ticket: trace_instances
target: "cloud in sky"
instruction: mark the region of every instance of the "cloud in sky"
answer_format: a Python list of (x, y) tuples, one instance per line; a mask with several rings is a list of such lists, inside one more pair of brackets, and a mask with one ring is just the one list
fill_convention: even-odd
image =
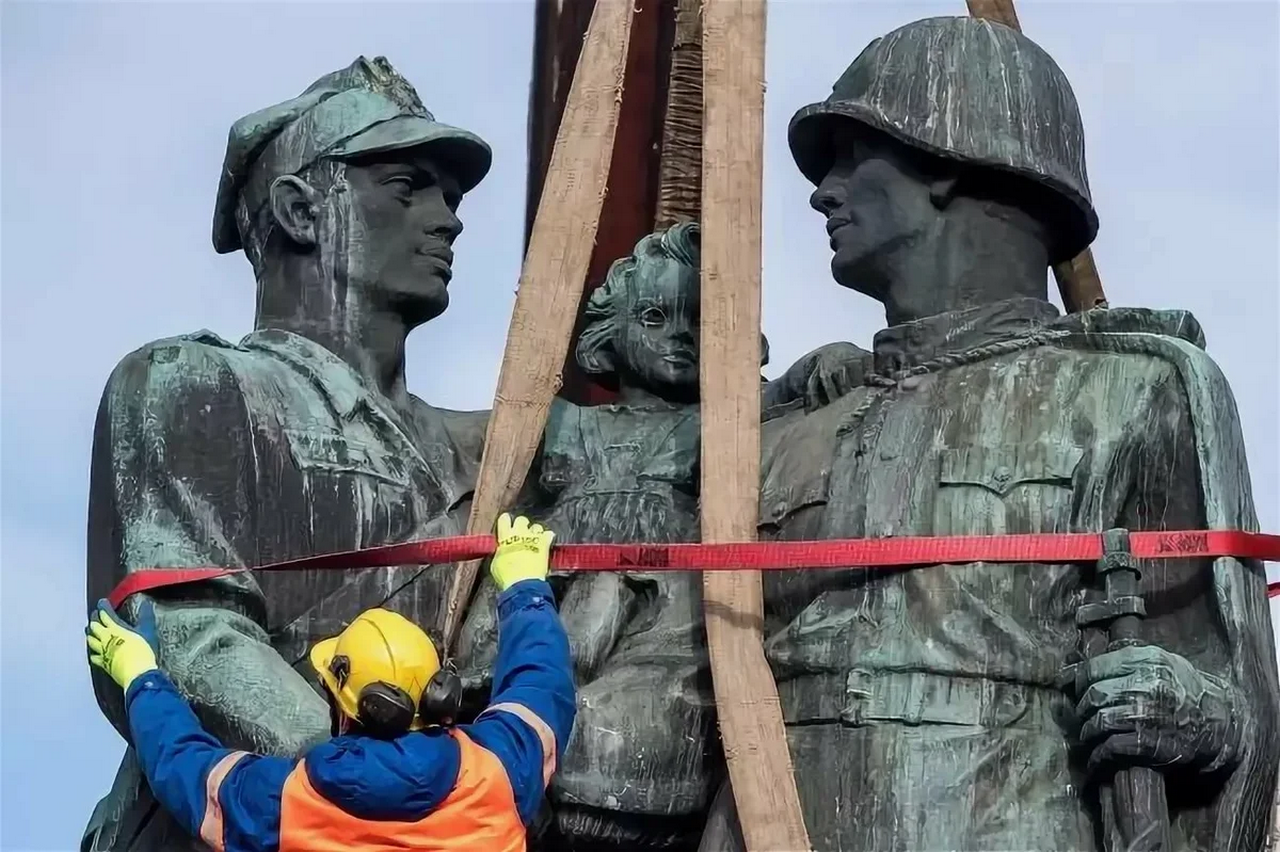
[[(348, 64), (359, 54), (389, 56), (440, 119), (480, 132), (496, 150), (493, 173), (464, 203), (451, 310), (410, 340), (409, 379), (414, 392), (437, 404), (469, 408), (489, 405), (521, 260), (532, 4), (458, 1), (445, 3), (5, 3), (2, 32), (2, 125), (2, 424), (3, 620), (0, 781), (4, 816), (0, 844), (5, 849), (73, 849), (91, 808), (113, 778), (121, 742), (96, 712), (81, 648), (85, 503), (92, 422), (104, 380), (120, 357), (149, 340), (206, 327), (234, 340), (250, 328), (254, 284), (243, 255), (216, 256), (209, 241), (212, 204), (228, 126), (241, 115), (298, 93), (319, 75)], [(1091, 180), (1103, 227), (1095, 249), (1112, 304), (1190, 308), (1205, 326), (1209, 347), (1236, 389), (1264, 528), (1280, 531), (1277, 340), (1280, 275), (1276, 254), (1279, 121), (1275, 4), (1210, 2), (1063, 3), (1022, 1), (1018, 7), (1025, 30), (1061, 62), (1075, 88), (1085, 117)], [(825, 233), (786, 149), (785, 126), (795, 108), (826, 96), (831, 84), (868, 40), (914, 18), (962, 12), (961, 2), (777, 1), (770, 5), (766, 129), (764, 317), (776, 371), (816, 345), (843, 338), (865, 345), (884, 320), (877, 304), (831, 283)]]

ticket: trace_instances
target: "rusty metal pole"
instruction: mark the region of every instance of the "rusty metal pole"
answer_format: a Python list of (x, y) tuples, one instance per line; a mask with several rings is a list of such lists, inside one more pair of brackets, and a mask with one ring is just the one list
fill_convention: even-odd
[(667, 83), (663, 121), (655, 229), (664, 229), (681, 222), (699, 221), (701, 217), (703, 124), (704, 116), (703, 91), (702, 0), (677, 0), (673, 11), (673, 29), (669, 78)]
[[(1073, 313), (1106, 306), (1107, 302), (1098, 270), (1090, 248), (1086, 247), (1076, 258), (1053, 265), (1053, 269), (1065, 310)], [(968, 11), (974, 17), (995, 21), (1021, 32), (1013, 0), (966, 0)]]

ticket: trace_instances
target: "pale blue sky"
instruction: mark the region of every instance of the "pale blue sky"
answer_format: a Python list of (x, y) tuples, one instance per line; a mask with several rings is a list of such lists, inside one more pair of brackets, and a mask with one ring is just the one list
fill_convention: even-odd
[[(412, 81), (437, 117), (481, 133), (496, 151), (494, 171), (464, 203), (451, 310), (410, 340), (410, 387), (432, 403), (485, 408), (491, 398), (521, 258), (527, 97), (533, 8), (529, 2), (319, 3), (10, 3), (2, 4), (2, 371), (2, 636), (0, 667), (0, 849), (69, 850), (114, 774), (123, 744), (96, 711), (83, 655), (85, 502), (92, 423), (103, 382), (120, 357), (149, 340), (206, 327), (234, 339), (249, 330), (254, 287), (244, 255), (216, 256), (210, 244), (211, 212), (227, 128), (240, 115), (299, 93), (316, 77), (364, 55), (384, 54)], [(1209, 348), (1236, 389), (1263, 527), (1280, 532), (1280, 457), (1277, 450), (1280, 261), (1277, 256), (1280, 129), (1276, 3), (1019, 0), (1023, 28), (1058, 59), (1075, 86), (1087, 128), (1090, 177), (1103, 226), (1095, 250), (1112, 304), (1190, 308), (1205, 326)], [(963, 13), (964, 2), (775, 0), (770, 6), (766, 130), (764, 319), (776, 371), (816, 345), (840, 339), (866, 344), (883, 319), (877, 305), (832, 283), (823, 221), (806, 206), (810, 190), (786, 153), (785, 125), (795, 108), (820, 98), (868, 40), (916, 17)]]

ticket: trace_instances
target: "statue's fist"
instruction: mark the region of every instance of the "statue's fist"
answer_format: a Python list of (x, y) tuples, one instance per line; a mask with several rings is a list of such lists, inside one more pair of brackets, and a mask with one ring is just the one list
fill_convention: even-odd
[(1133, 646), (1106, 652), (1079, 664), (1075, 674), (1076, 712), (1080, 744), (1089, 749), (1089, 771), (1138, 765), (1156, 768), (1182, 766), (1204, 770), (1216, 770), (1236, 763), (1242, 737), (1244, 705), (1228, 682), (1198, 670), (1184, 657), (1155, 646)]
[(862, 384), (867, 365), (867, 352), (854, 344), (843, 342), (836, 342), (819, 348), (805, 357), (807, 372), (805, 392), (805, 408), (810, 411), (824, 407), (845, 395)]

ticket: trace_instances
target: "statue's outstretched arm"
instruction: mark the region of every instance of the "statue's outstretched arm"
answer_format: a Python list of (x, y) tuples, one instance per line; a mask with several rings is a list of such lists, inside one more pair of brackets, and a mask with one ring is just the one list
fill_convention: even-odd
[[(236, 566), (254, 558), (257, 465), (247, 407), (235, 379), (215, 348), (192, 340), (160, 341), (130, 355), (113, 371), (102, 400), (95, 429), (90, 490), (88, 561), (88, 599), (90, 607), (128, 573), (156, 567)], [(155, 591), (161, 662), (211, 732), (232, 747), (289, 755), (328, 732), (327, 708), (317, 693), (271, 646), (266, 629), (266, 607), (256, 582), (248, 575)], [(122, 735), (126, 732), (119, 692), (95, 673), (94, 685), (100, 706)], [(126, 619), (134, 619), (141, 596), (134, 596), (121, 611)]]

